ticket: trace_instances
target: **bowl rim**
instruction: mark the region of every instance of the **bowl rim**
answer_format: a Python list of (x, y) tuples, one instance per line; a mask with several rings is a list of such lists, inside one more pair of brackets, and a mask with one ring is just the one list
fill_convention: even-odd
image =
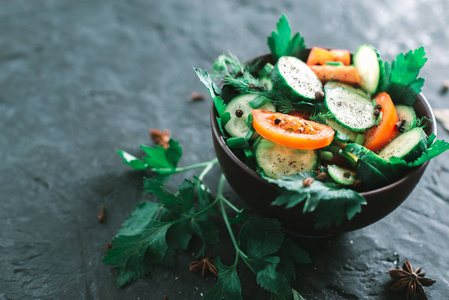
[[(248, 174), (262, 184), (271, 186), (276, 187), (276, 185), (269, 182), (265, 180), (255, 171), (250, 168), (241, 161), (232, 151), (227, 145), (223, 137), (218, 130), (218, 125), (216, 120), (217, 114), (214, 103), (211, 101), (210, 117), (212, 133), (217, 140), (219, 144), (224, 150), (226, 154)], [(406, 175), (400, 179), (387, 185), (370, 191), (360, 192), (361, 196), (371, 196), (377, 193), (389, 190), (396, 186), (400, 185), (409, 178), (413, 174), (421, 170), (426, 168), (430, 161), (428, 161), (411, 171)], [(428, 101), (422, 92), (416, 96), (418, 98), (417, 101), (421, 100), (425, 108), (429, 111), (430, 115), (431, 124), (430, 125), (430, 131), (436, 135), (437, 135), (437, 131), (436, 120), (432, 109)]]

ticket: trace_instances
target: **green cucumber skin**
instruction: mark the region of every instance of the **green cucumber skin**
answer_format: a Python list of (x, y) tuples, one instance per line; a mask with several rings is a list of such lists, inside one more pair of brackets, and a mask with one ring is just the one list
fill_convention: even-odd
[[(325, 105), (328, 110), (332, 115), (337, 123), (343, 127), (353, 132), (362, 132), (374, 126), (375, 122), (374, 111), (374, 107), (371, 100), (365, 97), (361, 94), (352, 90), (353, 89), (348, 89), (343, 86), (335, 87), (329, 87), (326, 83), (325, 88)], [(373, 112), (373, 116), (372, 116), (371, 120), (366, 122), (365, 126), (360, 128), (356, 128), (345, 123), (337, 118), (334, 111), (331, 110), (329, 106), (333, 106), (331, 104), (335, 99), (335, 93), (344, 93), (349, 94), (341, 97), (341, 101), (345, 101), (352, 93), (352, 96), (358, 98), (362, 101), (366, 102), (365, 105), (369, 105), (369, 110)]]
[(320, 83), (320, 88), (313, 91), (313, 96), (309, 97), (300, 94), (291, 87), (287, 82), (287, 81), (281, 73), (279, 69), (279, 63), (280, 59), (273, 69), (271, 76), (271, 80), (273, 84), (273, 89), (279, 90), (283, 93), (293, 101), (315, 101), (315, 93), (319, 91), (323, 91), (322, 85), (320, 81), (316, 75), (310, 70), (314, 74), (310, 76), (315, 76), (317, 81)]
[(396, 166), (392, 165), (389, 161), (382, 158), (375, 153), (368, 149), (358, 144), (352, 143), (346, 145), (345, 149), (343, 150), (353, 154), (359, 158), (359, 160), (363, 160), (367, 163), (375, 168), (381, 173), (390, 181), (394, 181), (400, 178), (403, 173), (403, 169)]
[(350, 141), (354, 142), (358, 134), (358, 133), (355, 132), (342, 126), (338, 123), (337, 123), (335, 119), (326, 119), (325, 121), (326, 125), (330, 126), (332, 129), (337, 130), (347, 135)]
[[(308, 168), (303, 169), (295, 171), (295, 164), (297, 161), (292, 162), (286, 160), (286, 157), (282, 157), (282, 152), (276, 152), (276, 147), (280, 147), (281, 150), (285, 150), (290, 151), (297, 151), (299, 150), (283, 146), (262, 138), (256, 142), (257, 144), (254, 150), (257, 164), (263, 171), (265, 175), (271, 178), (277, 179), (282, 175), (291, 175), (306, 171), (309, 171), (314, 169), (317, 163), (318, 157), (314, 150), (304, 150), (306, 155), (311, 155), (312, 159), (309, 164)], [(261, 152), (267, 149), (273, 149), (274, 154), (277, 155), (274, 160), (271, 164), (264, 163), (262, 155), (264, 154)], [(264, 140), (273, 143), (274, 147), (265, 148), (264, 145)], [(281, 173), (277, 172), (280, 169), (285, 171)]]
[(374, 167), (363, 160), (359, 158), (356, 165), (356, 179), (361, 180), (361, 185), (363, 189), (370, 190), (385, 186), (389, 184), (390, 180), (385, 177), (381, 172)]
[[(374, 95), (382, 91), (385, 80), (385, 67), (382, 59), (381, 58), (379, 53), (376, 48), (368, 44), (363, 44), (358, 47), (353, 56), (353, 59), (354, 63), (357, 59), (357, 55), (363, 48), (367, 47), (374, 51), (376, 55), (376, 57), (379, 68), (378, 80), (377, 85), (373, 91), (365, 91), (372, 95)], [(355, 63), (353, 64), (357, 67)]]
[[(255, 94), (244, 94), (238, 96), (234, 98), (227, 104), (226, 112), (230, 112), (231, 118), (224, 127), (227, 133), (232, 137), (245, 137), (248, 132), (251, 129), (246, 125), (245, 120), (248, 117), (252, 110), (251, 105), (250, 107), (249, 102), (259, 96)], [(275, 111), (275, 107), (272, 103), (268, 103), (261, 107), (261, 109), (267, 109), (265, 110)], [(235, 112), (236, 109), (242, 109), (243, 113), (242, 117), (238, 118), (236, 117)]]
[(423, 152), (423, 151), (427, 149), (427, 137), (422, 128), (421, 127), (417, 127), (410, 130), (398, 136), (387, 144), (379, 153), (379, 156), (385, 159), (389, 159), (391, 156), (387, 152), (391, 147), (395, 147), (396, 142), (397, 143), (401, 144), (400, 139), (402, 139), (407, 135), (415, 134), (415, 133), (420, 135), (419, 142), (409, 151), (405, 155), (396, 156), (408, 162), (412, 162), (418, 158)]
[(328, 170), (327, 168), (330, 177), (336, 182), (343, 185), (353, 185), (356, 180), (353, 174), (351, 172), (351, 176), (348, 178), (344, 177), (343, 174), (344, 172), (349, 171), (335, 165), (328, 165)]
[(405, 127), (405, 131), (403, 132), (406, 132), (414, 128), (415, 128), (417, 121), (417, 117), (416, 113), (413, 108), (413, 107), (405, 105), (395, 105), (396, 112), (398, 116), (399, 120), (405, 120), (406, 122)]

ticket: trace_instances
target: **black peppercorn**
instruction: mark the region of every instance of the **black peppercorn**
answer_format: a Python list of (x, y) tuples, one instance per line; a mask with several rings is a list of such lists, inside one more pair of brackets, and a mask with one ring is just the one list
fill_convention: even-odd
[(237, 118), (241, 118), (243, 114), (243, 111), (241, 109), (237, 109), (235, 112), (235, 114)]
[(280, 124), (281, 120), (277, 118), (274, 120), (274, 124), (276, 125)]
[(348, 178), (350, 178), (351, 174), (351, 173), (347, 171), (343, 173), (343, 177)]

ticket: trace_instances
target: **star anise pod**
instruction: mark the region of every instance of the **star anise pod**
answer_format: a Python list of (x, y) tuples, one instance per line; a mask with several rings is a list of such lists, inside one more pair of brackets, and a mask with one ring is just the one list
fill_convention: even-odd
[(424, 277), (427, 272), (422, 271), (422, 267), (418, 267), (414, 272), (412, 266), (406, 259), (403, 264), (402, 269), (396, 269), (388, 271), (391, 277), (397, 280), (390, 288), (391, 290), (396, 291), (400, 291), (406, 288), (406, 295), (407, 299), (411, 299), (415, 292), (420, 295), (422, 299), (428, 299), (423, 286), (430, 286), (437, 281)]
[(169, 145), (170, 136), (170, 132), (169, 130), (165, 130), (163, 133), (161, 130), (155, 129), (150, 129), (149, 132), (151, 138), (155, 144), (163, 147), (167, 149)]
[(218, 276), (218, 272), (217, 267), (213, 264), (214, 258), (214, 257), (210, 255), (208, 256), (203, 258), (203, 259), (191, 262), (190, 265), (189, 269), (190, 271), (197, 272), (201, 271), (202, 276), (204, 277), (207, 271), (208, 272), (209, 272), (216, 276)]

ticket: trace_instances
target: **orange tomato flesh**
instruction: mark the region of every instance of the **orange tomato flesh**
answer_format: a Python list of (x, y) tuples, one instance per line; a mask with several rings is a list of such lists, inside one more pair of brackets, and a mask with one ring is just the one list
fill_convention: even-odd
[(353, 66), (344, 66), (318, 65), (316, 66), (309, 66), (312, 70), (323, 83), (330, 81), (339, 81), (348, 83), (353, 84), (360, 84), (360, 76), (357, 68)]
[(332, 142), (334, 134), (334, 130), (328, 126), (308, 120), (299, 117), (258, 109), (252, 109), (253, 121), (253, 125), (256, 131), (263, 137), (276, 143), (289, 147), (299, 149), (318, 149), (327, 146)]
[(383, 92), (374, 97), (376, 104), (380, 104), (382, 107), (380, 111), (382, 112), (382, 119), (380, 123), (377, 127), (375, 126), (365, 132), (365, 140), (363, 146), (375, 152), (379, 151), (388, 143), (394, 138), (398, 135), (398, 129), (396, 128), (396, 124), (399, 120), (393, 103), (390, 97), (387, 93)]
[(349, 51), (345, 50), (337, 49), (328, 50), (324, 48), (318, 47), (313, 47), (308, 57), (307, 61), (307, 65), (325, 65), (326, 62), (342, 62), (344, 65), (349, 66), (351, 57)]

